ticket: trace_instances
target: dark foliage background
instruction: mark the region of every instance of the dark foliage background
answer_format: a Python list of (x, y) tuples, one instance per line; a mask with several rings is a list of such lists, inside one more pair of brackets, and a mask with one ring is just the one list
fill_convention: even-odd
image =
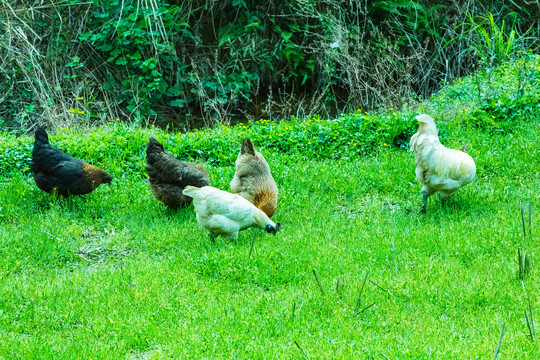
[(488, 14), (492, 14), (496, 24), (506, 23), (501, 32), (508, 37), (513, 30), (516, 37), (508, 56), (535, 45), (528, 40), (539, 37), (540, 2), (536, 1), (452, 1), (444, 5), (433, 1), (340, 1), (330, 0), (248, 1), (240, 0), (210, 1), (206, 0), (178, 1), (141, 0), (43, 1), (2, 1), (0, 12), (0, 125), (10, 131), (22, 132), (38, 123), (57, 126), (91, 125), (120, 119), (127, 122), (175, 126), (183, 128), (261, 118), (280, 119), (293, 115), (301, 117), (311, 114), (330, 116), (349, 110), (406, 107), (416, 100), (430, 95), (443, 84), (468, 73), (488, 58), (470, 50), (482, 41), (482, 35), (473, 28)]

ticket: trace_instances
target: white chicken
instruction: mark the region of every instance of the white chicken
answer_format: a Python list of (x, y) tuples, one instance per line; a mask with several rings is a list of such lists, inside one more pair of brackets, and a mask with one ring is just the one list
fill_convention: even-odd
[(183, 190), (183, 194), (191, 197), (195, 208), (197, 221), (202, 228), (206, 229), (212, 239), (220, 235), (227, 240), (236, 240), (238, 236), (239, 231), (255, 226), (264, 229), (269, 233), (276, 234), (280, 227), (280, 223), (273, 223), (266, 214), (244, 198), (238, 195), (229, 193), (210, 186), (205, 186), (200, 188), (192, 186), (188, 186)]
[(442, 204), (458, 190), (463, 186), (469, 183), (474, 179), (476, 172), (476, 167), (472, 158), (465, 152), (465, 148), (460, 151), (447, 148), (440, 143), (438, 136), (438, 131), (433, 119), (428, 114), (421, 114), (416, 117), (419, 124), (419, 130), (411, 137), (410, 144), (410, 151), (415, 151), (416, 177), (423, 185), (421, 190), (422, 196), (422, 213), (426, 212), (427, 197), (439, 191)]

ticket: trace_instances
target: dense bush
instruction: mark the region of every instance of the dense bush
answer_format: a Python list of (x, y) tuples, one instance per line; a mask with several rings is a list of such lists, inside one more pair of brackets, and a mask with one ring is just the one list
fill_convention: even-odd
[[(311, 159), (334, 158), (347, 158), (362, 154), (380, 145), (405, 147), (410, 136), (414, 132), (415, 126), (412, 116), (394, 113), (383, 116), (372, 116), (359, 111), (334, 120), (325, 120), (315, 117), (305, 120), (294, 119), (277, 123), (266, 120), (235, 125), (231, 127), (220, 125), (211, 130), (198, 130), (184, 134), (178, 133), (168, 133), (158, 128), (142, 129), (119, 123), (94, 129), (91, 133), (83, 135), (82, 131), (62, 129), (50, 137), (51, 144), (74, 156), (84, 158), (96, 165), (103, 167), (116, 176), (127, 174), (139, 174), (145, 177), (145, 146), (149, 136), (154, 136), (164, 143), (165, 148), (180, 159), (192, 161), (202, 161), (212, 166), (232, 165), (238, 153), (242, 139), (249, 136), (259, 148)], [(24, 172), (28, 174), (33, 141), (31, 137), (16, 137), (4, 134), (0, 147), (0, 175), (8, 176), (16, 172)]]
[[(51, 138), (51, 143), (74, 156), (84, 158), (118, 176), (125, 174), (138, 174), (145, 177), (145, 145), (149, 136), (154, 136), (164, 143), (166, 149), (182, 160), (202, 161), (211, 166), (232, 166), (243, 138), (250, 137), (257, 146), (269, 151), (309, 159), (345, 159), (369, 153), (378, 147), (389, 146), (406, 150), (411, 135), (416, 131), (415, 111), (431, 113), (438, 121), (441, 139), (447, 137), (446, 122), (460, 122), (463, 126), (474, 127), (496, 134), (511, 132), (523, 122), (540, 117), (540, 56), (523, 54), (519, 60), (503, 64), (492, 72), (483, 72), (460, 79), (450, 86), (445, 87), (421, 108), (410, 112), (396, 112), (392, 108), (382, 113), (369, 113), (358, 110), (343, 115), (333, 120), (326, 120), (316, 116), (303, 119), (293, 118), (287, 121), (275, 122), (264, 120), (231, 126), (220, 125), (210, 129), (203, 129), (185, 133), (170, 132), (154, 127), (147, 129), (124, 124), (119, 122), (96, 128), (88, 134), (80, 129), (70, 130), (61, 127)], [(0, 174), (6, 176), (16, 172), (24, 172), (28, 174), (33, 140), (29, 136), (19, 137), (4, 134), (0, 143)]]
[(453, 104), (460, 107), (457, 111), (461, 111), (465, 117), (468, 125), (480, 128), (486, 131), (497, 133), (508, 133), (524, 118), (537, 118), (540, 110), (540, 56), (531, 56), (527, 53), (519, 53), (519, 58), (514, 61), (504, 63), (493, 70), (489, 69), (484, 70), (475, 75), (458, 79), (450, 86), (443, 88), (436, 97), (436, 104), (443, 107)]
[(428, 96), (440, 86), (440, 79), (450, 80), (468, 72), (476, 59), (475, 53), (463, 51), (479, 44), (478, 32), (460, 24), (480, 18), (491, 10), (495, 26), (507, 18), (516, 34), (522, 34), (537, 23), (539, 16), (537, 7), (531, 4), (521, 6), (496, 0), (483, 2), (455, 1), (444, 7), (432, 1), (352, 1), (348, 2), (301, 0), (270, 2), (243, 0), (212, 1), (127, 1), (53, 2), (48, 6), (36, 6), (25, 0), (10, 3), (0, 9), (0, 88), (3, 97), (0, 106), (0, 126), (23, 130), (36, 122), (58, 126), (73, 124), (94, 124), (120, 118), (125, 122), (140, 121), (159, 124), (179, 123), (187, 127), (219, 121), (226, 123), (239, 117), (280, 119), (292, 115), (303, 117), (314, 113), (326, 117), (346, 110), (396, 107), (415, 98)]

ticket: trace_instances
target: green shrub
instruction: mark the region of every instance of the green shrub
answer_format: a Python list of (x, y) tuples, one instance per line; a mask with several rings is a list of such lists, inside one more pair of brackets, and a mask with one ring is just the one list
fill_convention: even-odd
[[(145, 129), (118, 122), (95, 128), (90, 133), (63, 128), (51, 135), (51, 143), (73, 156), (81, 158), (105, 169), (116, 176), (135, 174), (145, 178), (145, 147), (149, 136), (153, 136), (163, 143), (167, 150), (182, 160), (201, 161), (211, 166), (232, 166), (239, 150), (242, 139), (249, 136), (258, 147), (273, 152), (308, 159), (347, 159), (366, 154), (380, 147), (389, 146), (407, 150), (409, 138), (416, 131), (415, 112), (398, 112), (390, 109), (380, 113), (367, 113), (360, 110), (342, 115), (336, 119), (326, 120), (317, 116), (301, 119), (293, 117), (287, 121), (276, 122), (263, 120), (230, 126), (220, 125), (210, 129), (202, 129), (186, 133), (169, 132), (153, 127)], [(437, 121), (440, 137), (444, 140), (449, 135), (446, 129), (448, 120), (461, 122), (467, 126), (476, 127), (495, 133), (508, 133), (523, 122), (540, 116), (540, 86), (540, 55), (525, 55), (519, 60), (505, 63), (494, 71), (495, 77), (490, 77), (486, 72), (460, 79), (450, 86), (446, 87), (418, 111), (431, 113)], [(33, 140), (29, 137), (15, 137), (4, 133), (0, 147), (1, 174), (7, 176), (21, 172), (28, 174)], [(475, 87), (480, 87), (482, 92), (480, 99), (475, 93)]]
[[(371, 115), (358, 111), (333, 120), (325, 120), (318, 117), (310, 118), (304, 121), (296, 118), (278, 123), (264, 120), (229, 127), (222, 125), (212, 129), (204, 129), (184, 134), (178, 133), (168, 133), (157, 128), (147, 129), (135, 128), (120, 123), (96, 128), (89, 134), (65, 129), (50, 135), (50, 143), (72, 156), (82, 158), (94, 165), (102, 167), (116, 176), (127, 174), (137, 174), (145, 177), (146, 156), (145, 149), (149, 136), (154, 136), (165, 145), (166, 150), (183, 160), (194, 161), (202, 161), (212, 166), (230, 165), (234, 163), (243, 138), (248, 137), (252, 139), (258, 148), (308, 159), (347, 158), (360, 155), (379, 146), (389, 146), (406, 147), (408, 139), (415, 129), (415, 125), (410, 114)], [(5, 176), (18, 172), (28, 173), (33, 141), (30, 137), (15, 137), (4, 134), (5, 141), (0, 145), (0, 159), (3, 165), (0, 173)]]
[[(477, 39), (473, 31), (464, 34), (444, 48), (445, 40), (456, 37), (470, 7), (462, 0), (444, 6), (426, 1), (396, 1), (354, 2), (295, 0), (280, 2), (263, 2), (250, 0), (202, 1), (144, 1), (126, 0), (75, 2), (54, 2), (47, 6), (39, 6), (27, 0), (0, 8), (0, 91), (0, 126), (23, 133), (37, 123), (54, 127), (69, 125), (95, 125), (119, 118), (128, 123), (185, 124), (191, 119), (202, 120), (203, 124), (230, 123), (232, 118), (279, 119), (293, 115), (302, 117), (317, 113), (326, 118), (347, 108), (377, 109), (400, 106), (428, 96), (441, 85), (440, 77), (450, 80), (471, 70), (476, 56), (463, 50), (472, 47)], [(493, 12), (492, 23), (497, 25), (508, 13), (517, 12), (512, 31), (523, 33), (539, 19), (537, 6), (496, 1), (476, 4), (472, 16)]]
[[(186, 101), (184, 87), (188, 78), (185, 72), (186, 65), (179, 60), (174, 51), (174, 43), (187, 41), (193, 37), (185, 20), (186, 14), (182, 14), (179, 7), (175, 5), (163, 4), (158, 8), (139, 7), (138, 3), (131, 1), (117, 1), (101, 2), (100, 6), (92, 12), (89, 31), (80, 35), (79, 39), (90, 44), (109, 65), (109, 70), (104, 75), (105, 89), (119, 95), (116, 101), (126, 104), (127, 110), (138, 117), (151, 115), (155, 115), (154, 107), (162, 98), (167, 97), (172, 106), (182, 107)], [(166, 72), (176, 74), (175, 81), (167, 81), (164, 75)], [(121, 77), (116, 73), (115, 68), (120, 70)]]
[(454, 112), (458, 112), (462, 121), (471, 126), (495, 133), (505, 133), (510, 132), (524, 120), (536, 117), (540, 112), (539, 104), (540, 100), (540, 56), (528, 53), (519, 52), (520, 57), (513, 61), (506, 61), (496, 68), (489, 71), (481, 71), (473, 75), (459, 79), (450, 86), (443, 88), (437, 95), (433, 97), (433, 101), (440, 112), (447, 113), (449, 108), (453, 108)]
[(531, 47), (537, 40), (533, 37), (526, 36), (530, 33), (530, 28), (526, 30), (523, 34), (518, 34), (516, 23), (518, 19), (518, 14), (514, 12), (508, 14), (508, 17), (512, 16), (511, 23), (508, 27), (505, 18), (498, 22), (492, 13), (488, 12), (486, 16), (478, 16), (476, 19), (471, 13), (467, 14), (470, 21), (459, 25), (468, 28), (459, 37), (463, 36), (468, 33), (473, 33), (472, 43), (468, 50), (476, 53), (480, 58), (483, 64), (489, 67), (500, 64), (502, 62), (513, 58), (515, 54)]

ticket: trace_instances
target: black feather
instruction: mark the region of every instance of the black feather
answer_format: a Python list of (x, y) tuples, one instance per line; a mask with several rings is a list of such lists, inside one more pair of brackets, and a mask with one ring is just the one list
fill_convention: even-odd
[(41, 128), (37, 128), (35, 135), (35, 140), (32, 154), (31, 169), (34, 175), (34, 179), (38, 188), (48, 193), (55, 192), (62, 196), (75, 195), (81, 195), (89, 193), (102, 183), (110, 183), (112, 179), (110, 175), (101, 169), (86, 163), (83, 160), (69, 156), (49, 143), (46, 131)]
[(175, 208), (188, 206), (192, 202), (192, 198), (183, 194), (182, 192), (186, 186), (190, 185), (198, 187), (208, 186), (210, 184), (208, 174), (203, 165), (179, 160), (165, 151), (163, 145), (154, 138), (151, 137), (147, 146), (147, 170), (149, 177), (149, 184), (155, 198), (171, 208)]
[(48, 135), (44, 129), (40, 127), (39, 126), (36, 130), (35, 135), (35, 140), (40, 142), (44, 144), (49, 144)]

